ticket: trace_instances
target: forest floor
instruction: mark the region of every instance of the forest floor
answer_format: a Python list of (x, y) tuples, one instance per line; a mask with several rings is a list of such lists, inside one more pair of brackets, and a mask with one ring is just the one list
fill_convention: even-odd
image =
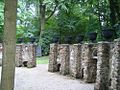
[[(73, 79), (67, 76), (58, 75), (60, 74), (58, 73), (52, 73), (47, 71), (48, 69), (47, 70), (48, 65), (46, 64), (40, 64), (38, 65), (37, 66), (37, 67), (29, 69), (30, 68), (19, 67), (21, 68), (16, 68), (15, 81), (15, 90), (94, 90), (94, 84), (86, 84), (79, 80)], [(1, 67), (0, 69), (1, 71)]]

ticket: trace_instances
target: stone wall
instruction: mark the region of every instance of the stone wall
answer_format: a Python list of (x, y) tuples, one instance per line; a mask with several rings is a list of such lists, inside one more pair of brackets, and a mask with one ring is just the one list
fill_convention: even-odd
[(73, 44), (75, 45), (71, 45), (70, 48), (70, 66), (69, 64), (70, 71), (70, 75), (75, 78), (82, 78), (82, 74), (81, 71), (82, 73), (81, 69), (82, 71), (81, 64), (81, 44)]
[(109, 58), (110, 54), (110, 43), (108, 42), (99, 42), (98, 45), (98, 50), (97, 55), (98, 59), (97, 66), (97, 75), (95, 87), (95, 90), (109, 90), (109, 77), (110, 71), (109, 73), (110, 68), (108, 67), (110, 67), (109, 62), (110, 56)]
[[(15, 63), (17, 67), (23, 67), (21, 66), (31, 68), (36, 66), (36, 54), (35, 56), (36, 53), (35, 48), (36, 50), (36, 45), (34, 44), (17, 44), (16, 47), (16, 56)], [(1, 64), (2, 60), (2, 54), (3, 50), (1, 48), (0, 50), (0, 54), (1, 56), (0, 63), (2, 66), (2, 62)], [(2, 45), (1, 46), (2, 48)]]
[(96, 46), (98, 45), (91, 43), (85, 43), (87, 44), (83, 44), (82, 49), (82, 53), (83, 53), (81, 57), (82, 57), (82, 61), (83, 65), (82, 64), (83, 72), (83, 78), (85, 82), (91, 83), (95, 82), (96, 78), (97, 63), (97, 61), (98, 60), (94, 59), (94, 53), (96, 49)]
[[(97, 90), (120, 90), (120, 42), (101, 42), (97, 43), (92, 43), (78, 44), (68, 45), (70, 44), (65, 44), (53, 45), (54, 47), (54, 49), (49, 50), (52, 51), (52, 56), (50, 52), (51, 59), (50, 57), (51, 64), (52, 63), (54, 62), (56, 68), (58, 69), (58, 64), (60, 64), (60, 74), (65, 75), (69, 75), (75, 78), (79, 78), (84, 80), (84, 81), (88, 83), (93, 82), (95, 82), (95, 86), (94, 89)], [(50, 65), (50, 62), (49, 63)]]

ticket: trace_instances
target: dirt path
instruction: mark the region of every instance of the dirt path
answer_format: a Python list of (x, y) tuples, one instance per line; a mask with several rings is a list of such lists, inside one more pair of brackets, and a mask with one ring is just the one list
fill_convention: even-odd
[(15, 86), (15, 90), (94, 90), (93, 87), (94, 89), (94, 85), (92, 84), (85, 84), (80, 81), (81, 80), (76, 80), (70, 79), (70, 77), (63, 76), (58, 74), (59, 73), (51, 73), (47, 71), (47, 65), (39, 65), (35, 68), (30, 69), (26, 68), (16, 68)]

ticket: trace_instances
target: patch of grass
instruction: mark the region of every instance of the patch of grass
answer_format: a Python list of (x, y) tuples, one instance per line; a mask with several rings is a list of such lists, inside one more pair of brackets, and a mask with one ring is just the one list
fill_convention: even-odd
[(37, 57), (37, 64), (48, 64), (49, 61), (49, 57), (48, 56), (44, 56), (42, 57)]

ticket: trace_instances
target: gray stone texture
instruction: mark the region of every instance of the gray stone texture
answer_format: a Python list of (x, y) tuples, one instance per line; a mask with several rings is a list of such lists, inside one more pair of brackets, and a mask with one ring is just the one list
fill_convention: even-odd
[(22, 44), (17, 44), (16, 47), (16, 57), (15, 62), (17, 67), (18, 67), (22, 66), (23, 62), (22, 64), (23, 61), (22, 52), (23, 47), (22, 49)]
[[(35, 56), (36, 52), (35, 54), (36, 50), (35, 52), (36, 46), (37, 45), (31, 44), (23, 44), (23, 48), (22, 46), (23, 50), (22, 48), (23, 52), (22, 50), (23, 63), (26, 62), (28, 62), (26, 64), (27, 66), (25, 67), (31, 68), (36, 66), (36, 54)], [(24, 66), (25, 66), (25, 65), (24, 64)]]
[(82, 76), (81, 71), (82, 73), (81, 68), (81, 44), (73, 44), (75, 45), (71, 45), (70, 48), (70, 66), (69, 64), (70, 70), (70, 75), (75, 78), (82, 78)]
[(57, 62), (58, 50), (58, 44), (53, 43), (55, 44), (50, 44), (50, 48), (49, 59), (48, 71), (51, 72), (57, 72), (58, 70), (57, 66)]
[(94, 55), (96, 48), (96, 44), (92, 43), (86, 43), (82, 45), (82, 54), (83, 52), (82, 57), (82, 63), (83, 73), (83, 77), (84, 81), (88, 83), (91, 83), (95, 82), (96, 78), (97, 65), (97, 61), (98, 60), (94, 59)]
[[(16, 67), (24, 67), (24, 65), (25, 67), (24, 62), (26, 62), (26, 67), (31, 68), (36, 66), (36, 50), (35, 52), (36, 48), (36, 45), (34, 44), (16, 44), (16, 56), (15, 61)], [(2, 48), (2, 44), (0, 44), (0, 65), (2, 65), (2, 55), (3, 49)]]
[(118, 41), (117, 40), (114, 44), (114, 47), (112, 53), (113, 53), (112, 57), (111, 70), (111, 85), (110, 90), (120, 90), (120, 42)]
[(57, 49), (57, 64), (61, 64), (60, 57), (60, 53), (62, 49), (61, 44), (58, 44)]
[(97, 65), (97, 76), (95, 85), (94, 89), (97, 90), (109, 90), (109, 76), (110, 72), (109, 71), (110, 68), (109, 65), (110, 67), (109, 62), (110, 56), (109, 58), (110, 54), (110, 43), (108, 42), (99, 42), (98, 45), (98, 50), (97, 54), (98, 58)]
[(112, 65), (114, 57), (114, 45), (115, 47), (114, 42), (110, 42), (110, 49), (109, 62), (109, 88), (110, 90), (111, 82), (112, 72), (113, 68), (112, 70)]
[(61, 64), (60, 69), (60, 74), (64, 75), (68, 75), (69, 73), (69, 63), (70, 57), (69, 48), (69, 44), (61, 44), (60, 47), (61, 49), (59, 53), (60, 53), (60, 60)]

